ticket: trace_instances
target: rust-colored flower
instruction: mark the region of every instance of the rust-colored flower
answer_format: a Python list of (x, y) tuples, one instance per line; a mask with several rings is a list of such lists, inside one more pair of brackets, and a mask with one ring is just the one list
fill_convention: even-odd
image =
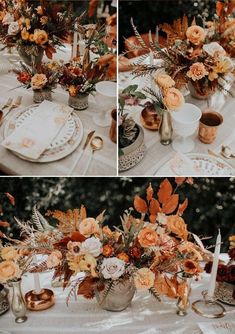
[(217, 281), (221, 282), (226, 281), (228, 277), (228, 273), (227, 266), (223, 264), (219, 264), (218, 266), (217, 275)]
[(231, 259), (235, 259), (235, 247), (234, 247), (230, 249), (228, 253)]
[(147, 247), (156, 246), (158, 243), (159, 239), (158, 235), (156, 231), (149, 227), (145, 227), (139, 232), (138, 236), (138, 240), (139, 242), (142, 247)]
[(129, 253), (132, 258), (139, 259), (141, 258), (141, 252), (140, 248), (136, 246), (132, 246), (131, 248), (130, 246)]
[(189, 27), (186, 32), (186, 36), (189, 41), (195, 45), (198, 45), (204, 41), (206, 36), (204, 29), (201, 27), (196, 25), (192, 25), (194, 26)]
[(70, 95), (70, 96), (75, 97), (77, 94), (77, 87), (75, 85), (71, 85), (68, 90)]
[(207, 262), (204, 268), (205, 272), (209, 274), (210, 272), (211, 274), (212, 266), (213, 262), (212, 261), (208, 261), (210, 262)]
[(235, 280), (235, 265), (230, 265), (228, 268), (228, 280), (229, 282), (233, 282), (234, 284)]
[(38, 29), (35, 29), (34, 34), (34, 40), (36, 44), (41, 45), (45, 45), (43, 44), (47, 43), (48, 39), (48, 33), (47, 35), (46, 31)]
[(187, 240), (188, 235), (187, 226), (184, 221), (183, 218), (176, 215), (172, 215), (168, 217), (167, 222), (167, 227), (169, 230), (171, 232), (175, 234), (181, 238), (181, 239), (186, 240)]
[(113, 251), (114, 251), (112, 246), (108, 244), (107, 244), (103, 246), (103, 250), (102, 254), (106, 257), (110, 257), (113, 253)]
[(129, 256), (124, 252), (122, 252), (118, 254), (117, 257), (118, 259), (122, 260), (126, 263), (130, 262), (129, 261)]
[(201, 267), (199, 266), (197, 262), (190, 259), (187, 259), (183, 261), (183, 269), (186, 274), (195, 275), (202, 271)]
[(25, 84), (25, 83), (30, 81), (31, 79), (31, 75), (29, 73), (25, 72), (20, 72), (18, 76), (17, 75), (17, 80), (22, 83)]

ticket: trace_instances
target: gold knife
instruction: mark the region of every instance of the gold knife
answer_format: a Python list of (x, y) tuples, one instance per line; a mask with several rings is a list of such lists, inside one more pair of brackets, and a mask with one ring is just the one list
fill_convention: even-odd
[(95, 132), (96, 131), (92, 131), (88, 133), (86, 140), (83, 147), (81, 151), (78, 155), (75, 161), (70, 170), (69, 175), (73, 175), (72, 174), (76, 166), (80, 160), (83, 154), (91, 139)]

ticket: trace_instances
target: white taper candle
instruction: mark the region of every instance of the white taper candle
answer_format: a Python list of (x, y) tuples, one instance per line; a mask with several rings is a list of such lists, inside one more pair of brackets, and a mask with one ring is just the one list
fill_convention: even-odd
[[(35, 273), (33, 274), (34, 280), (34, 290), (36, 293), (40, 293), (41, 290), (40, 283), (39, 273)], [(36, 266), (37, 264), (37, 258), (35, 254), (33, 257), (33, 259)]]
[(215, 249), (214, 253), (214, 257), (213, 262), (211, 274), (210, 283), (208, 291), (208, 297), (209, 297), (213, 298), (214, 296), (215, 287), (216, 283), (217, 272), (218, 268), (220, 251), (221, 245), (221, 238), (220, 229), (217, 237)]

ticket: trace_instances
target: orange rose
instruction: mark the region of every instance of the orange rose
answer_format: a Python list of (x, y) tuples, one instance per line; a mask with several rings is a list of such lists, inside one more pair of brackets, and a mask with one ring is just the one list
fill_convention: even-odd
[(30, 34), (29, 36), (29, 40), (30, 42), (34, 42), (34, 34)]
[(169, 88), (175, 86), (175, 82), (169, 75), (165, 74), (161, 73), (163, 74), (158, 74), (155, 79), (156, 84), (160, 86), (160, 87), (164, 89)]
[(94, 234), (99, 234), (99, 226), (95, 219), (93, 218), (85, 218), (85, 219), (81, 221), (82, 222), (78, 225), (78, 229), (80, 233), (86, 237), (89, 237)]
[(103, 246), (103, 249), (102, 254), (106, 257), (110, 257), (113, 253), (114, 249), (113, 251), (112, 245), (111, 247), (109, 244), (107, 244)]
[(183, 218), (176, 215), (171, 215), (173, 216), (169, 216), (167, 220), (167, 227), (169, 230), (171, 232), (175, 234), (181, 238), (181, 239), (186, 240), (187, 240), (188, 236), (187, 226), (184, 221)]
[(12, 261), (8, 260), (0, 263), (0, 281), (1, 283), (5, 283), (9, 280), (16, 278), (18, 278), (20, 275), (20, 270), (17, 264)]
[(156, 246), (158, 243), (159, 239), (158, 235), (156, 231), (149, 227), (145, 227), (139, 232), (138, 237), (139, 242), (142, 247), (147, 247)]
[(203, 63), (197, 62), (190, 66), (188, 73), (187, 71), (187, 76), (193, 80), (194, 81), (199, 80), (203, 78), (210, 73), (206, 70), (206, 69)]
[(69, 92), (70, 96), (75, 97), (77, 94), (77, 90), (76, 86), (72, 85), (69, 87)]
[(136, 273), (134, 277), (134, 282), (137, 289), (149, 289), (153, 287), (155, 278), (155, 274), (148, 268), (140, 268)]
[(178, 89), (174, 88), (169, 88), (164, 91), (164, 95), (163, 102), (167, 109), (172, 111), (175, 110), (179, 109), (184, 103), (184, 98), (182, 94)]
[(28, 40), (29, 39), (29, 35), (30, 35), (28, 31), (27, 32), (26, 28), (23, 28), (21, 32), (21, 36), (23, 40)]
[(122, 260), (126, 263), (130, 262), (129, 261), (129, 256), (124, 252), (122, 252), (118, 254), (117, 257), (118, 258), (121, 260)]
[(189, 27), (186, 32), (186, 36), (189, 41), (195, 45), (198, 45), (204, 41), (206, 36), (204, 29), (201, 27), (196, 25), (192, 25), (194, 26)]
[(43, 45), (48, 42), (48, 35), (44, 30), (36, 29), (35, 28), (34, 35), (34, 40), (36, 44)]

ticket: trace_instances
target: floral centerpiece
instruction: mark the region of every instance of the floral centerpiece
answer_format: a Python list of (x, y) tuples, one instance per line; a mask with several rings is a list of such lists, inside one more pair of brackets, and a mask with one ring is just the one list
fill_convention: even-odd
[(11, 47), (16, 46), (22, 59), (29, 65), (40, 63), (45, 50), (47, 57), (51, 59), (56, 50), (56, 46), (62, 46), (64, 41), (68, 38), (69, 31), (72, 26), (72, 18), (71, 14), (64, 10), (62, 7), (45, 0), (40, 1), (40, 5), (30, 4), (26, 1), (11, 1), (1, 1), (0, 22), (0, 41), (7, 47)]
[(133, 215), (133, 209), (126, 210), (121, 220), (122, 227), (115, 226), (112, 230), (108, 225), (104, 225), (104, 211), (95, 218), (88, 217), (85, 207), (64, 212), (58, 210), (54, 211), (48, 211), (47, 215), (58, 220), (57, 235), (61, 234), (60, 240), (45, 243), (45, 251), (49, 254), (47, 259), (35, 268), (31, 268), (31, 272), (45, 270), (49, 268), (54, 268), (54, 277), (62, 277), (64, 288), (70, 284), (70, 291), (68, 299), (73, 295), (81, 295), (88, 299), (96, 297), (100, 306), (106, 309), (119, 311), (127, 307), (134, 295), (136, 289), (149, 291), (158, 300), (164, 295), (178, 300), (178, 308), (183, 311), (187, 307), (189, 290), (188, 279), (193, 278), (197, 279), (202, 271), (199, 263), (203, 258), (204, 249), (196, 242), (198, 238), (188, 232), (187, 226), (181, 216), (186, 208), (189, 200), (185, 199), (180, 205), (176, 190), (183, 182), (191, 183), (191, 178), (177, 178), (175, 190), (167, 178), (162, 182), (156, 196), (154, 190), (150, 184), (146, 192), (146, 200), (136, 195), (134, 201), (134, 207), (138, 216)]
[(34, 95), (34, 103), (41, 103), (44, 99), (51, 101), (52, 99), (52, 90), (56, 88), (58, 82), (61, 75), (62, 63), (54, 61), (52, 62), (44, 62), (37, 66), (36, 72), (35, 74), (35, 70), (21, 62), (21, 69), (15, 69), (14, 71), (17, 75), (17, 79), (26, 89), (32, 88)]
[[(193, 96), (200, 99), (204, 99), (217, 90), (225, 91), (226, 75), (233, 71), (233, 63), (229, 56), (227, 56), (225, 51), (222, 46), (215, 42), (211, 43), (207, 41), (207, 30), (197, 25), (194, 20), (190, 26), (186, 16), (181, 20), (175, 21), (172, 26), (168, 24), (164, 24), (160, 27), (167, 36), (167, 46), (162, 50), (158, 44), (150, 41), (152, 51), (157, 58), (161, 58), (162, 62), (158, 65), (138, 65), (134, 72), (136, 75), (145, 75), (153, 72), (159, 69), (164, 68), (166, 72), (176, 83), (176, 87), (179, 88), (187, 84)], [(133, 25), (136, 35), (143, 45), (145, 44), (134, 25)]]
[(93, 77), (93, 73), (87, 68), (89, 67), (84, 68), (84, 64), (79, 61), (81, 60), (73, 60), (69, 63), (64, 65), (61, 76), (59, 82), (62, 87), (69, 92), (69, 105), (75, 109), (80, 110), (85, 110), (88, 106), (88, 98), (91, 93), (95, 91), (95, 85), (98, 80), (98, 77)]

